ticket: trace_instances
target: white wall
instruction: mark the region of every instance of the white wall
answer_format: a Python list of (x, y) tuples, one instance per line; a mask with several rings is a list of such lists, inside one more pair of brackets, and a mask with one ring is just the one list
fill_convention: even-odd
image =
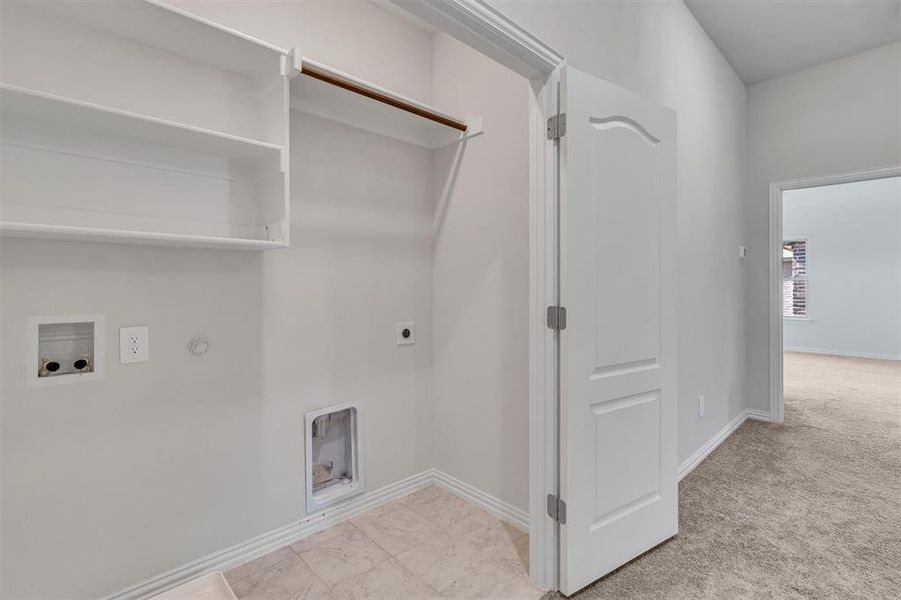
[[(266, 254), (263, 263), (263, 377), (267, 427), (253, 434), (260, 435), (264, 454), (258, 468), (263, 478), (266, 511), (272, 513), (270, 529), (302, 516), (303, 499), (304, 447), (300, 428), (306, 410), (351, 401), (360, 403), (366, 488), (374, 490), (431, 467), (431, 255), (432, 193), (431, 156), (428, 150), (336, 123), (292, 112), (292, 165), (291, 248)], [(396, 346), (396, 322), (416, 321), (416, 345)]]
[[(315, 407), (355, 399), (363, 404), (367, 484), (371, 490), (431, 467), (431, 239), (433, 203), (430, 154), (422, 149), (295, 114), (293, 128), (292, 248), (263, 254), (144, 248), (131, 246), (5, 240), (0, 243), (0, 325), (2, 329), (0, 380), (2, 500), (2, 567), (0, 597), (70, 598), (101, 597), (169, 569), (304, 517), (303, 413)], [(427, 102), (431, 94), (432, 36), (368, 3), (181, 3), (186, 8), (284, 47), (300, 46), (304, 53)], [(107, 318), (107, 377), (99, 382), (25, 390), (24, 385), (26, 316), (102, 312)], [(118, 327), (136, 324), (150, 325), (151, 362), (133, 365), (118, 365)], [(395, 322), (416, 319), (417, 345), (395, 347)], [(184, 345), (194, 335), (209, 335), (213, 347), (202, 359), (189, 356)]]
[(783, 230), (785, 239), (806, 239), (808, 262), (808, 320), (784, 319), (783, 339), (786, 350), (901, 360), (901, 178), (896, 177), (829, 186), (787, 191), (783, 193)]
[[(735, 254), (743, 241), (743, 172), (745, 161), (745, 87), (682, 2), (595, 2), (563, 3), (492, 0), (491, 5), (564, 54), (572, 66), (644, 95), (677, 110), (679, 317), (679, 460), (684, 461), (743, 409), (745, 376), (744, 275)], [(697, 395), (706, 397), (706, 418), (698, 419)]]
[(434, 37), (433, 55), (434, 73), (432, 96), (436, 105), (457, 115), (483, 115), (486, 133), (468, 141), (459, 153), (453, 146), (435, 153), (436, 205), (434, 251), (434, 466), (522, 510), (528, 510), (529, 226), (528, 81), (442, 33)]
[[(4, 240), (0, 245), (0, 325), (2, 329), (0, 377), (0, 470), (2, 474), (2, 598), (66, 598), (97, 597), (219, 547), (225, 547), (266, 526), (269, 516), (262, 510), (259, 465), (264, 441), (253, 433), (266, 422), (261, 394), (261, 256), (256, 254), (121, 247), (108, 245)], [(99, 381), (35, 388), (25, 388), (27, 316), (99, 313), (106, 315), (106, 379)], [(118, 365), (118, 327), (149, 324), (151, 361), (132, 365)], [(194, 335), (208, 335), (213, 343), (207, 356), (192, 357), (184, 345)]]
[(769, 217), (769, 182), (901, 164), (901, 45), (894, 44), (753, 85), (748, 87), (748, 177), (746, 226), (749, 254), (747, 259), (748, 403), (753, 408), (769, 411), (769, 280), (768, 261)]

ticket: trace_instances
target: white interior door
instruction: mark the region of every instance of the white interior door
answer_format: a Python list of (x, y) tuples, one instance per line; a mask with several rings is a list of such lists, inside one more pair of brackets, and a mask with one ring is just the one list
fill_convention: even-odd
[(564, 100), (567, 130), (561, 141), (563, 194), (561, 200), (561, 300), (567, 311), (567, 326), (561, 333), (561, 495), (566, 505), (566, 522), (561, 527), (561, 591), (573, 593), (677, 533), (676, 379), (675, 298), (675, 112), (597, 78), (567, 67), (564, 77)]

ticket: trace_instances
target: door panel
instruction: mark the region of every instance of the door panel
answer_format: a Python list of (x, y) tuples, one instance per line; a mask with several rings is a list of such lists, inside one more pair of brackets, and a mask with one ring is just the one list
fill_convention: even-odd
[(650, 501), (656, 501), (660, 494), (660, 439), (660, 416), (659, 393), (651, 392), (607, 402), (600, 402), (592, 406), (596, 421), (595, 436), (595, 451), (598, 458), (595, 487), (596, 505), (592, 528), (596, 529)]
[[(622, 293), (596, 293), (596, 348), (598, 368), (606, 371), (634, 367), (641, 363), (656, 362), (659, 352), (659, 265), (656, 259), (659, 254), (659, 236), (651, 224), (656, 224), (659, 204), (655, 178), (647, 176), (647, 166), (656, 164), (658, 141), (621, 118), (616, 120), (592, 121), (591, 137), (592, 183), (595, 202), (595, 274), (597, 290), (605, 290), (610, 281), (620, 281)], [(610, 338), (620, 340), (619, 344), (609, 344)]]
[(567, 132), (561, 141), (563, 193), (561, 200), (561, 295), (567, 310), (567, 328), (561, 333), (561, 494), (567, 505), (567, 522), (561, 528), (561, 590), (569, 595), (677, 533), (676, 435), (675, 426), (676, 378), (675, 301), (675, 113), (592, 76), (567, 67), (564, 85)]

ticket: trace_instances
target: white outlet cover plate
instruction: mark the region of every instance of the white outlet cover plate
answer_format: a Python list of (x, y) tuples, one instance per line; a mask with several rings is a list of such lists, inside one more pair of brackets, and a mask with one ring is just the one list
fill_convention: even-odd
[(149, 327), (145, 326), (120, 328), (120, 363), (124, 364), (149, 361), (150, 352), (149, 347)]
[[(397, 345), (407, 345), (415, 343), (415, 322), (401, 322), (396, 324), (396, 341)], [(405, 338), (403, 334), (405, 329), (409, 329), (410, 335)]]

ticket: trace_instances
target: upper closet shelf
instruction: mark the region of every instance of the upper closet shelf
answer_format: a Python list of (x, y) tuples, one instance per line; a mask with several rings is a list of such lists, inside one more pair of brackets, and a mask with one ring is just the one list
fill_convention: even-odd
[(10, 3), (0, 23), (4, 59), (0, 106), (0, 236), (259, 251), (286, 247), (290, 244), (288, 132), (289, 109), (285, 51), (153, 0), (117, 0), (110, 2), (63, 1)]
[(158, 0), (118, 0), (114, 2), (36, 2), (31, 4), (40, 10), (77, 21), (89, 26), (189, 57), (223, 69), (260, 79), (270, 76), (274, 69), (278, 70), (281, 58), (287, 51), (166, 4)]
[(279, 165), (282, 147), (274, 144), (165, 120), (6, 84), (0, 83), (0, 108), (3, 122), (15, 120), (26, 120), (57, 124), (114, 136), (133, 138), (145, 142), (244, 161), (260, 166)]
[(292, 108), (320, 117), (344, 123), (362, 129), (427, 148), (437, 148), (483, 133), (482, 121), (480, 117), (465, 120), (444, 113), (430, 106), (311, 60), (304, 58), (292, 70), (290, 102)]
[(0, 222), (0, 236), (33, 239), (134, 244), (141, 245), (158, 245), (171, 247), (258, 251), (286, 248), (290, 245), (283, 241), (215, 236), (182, 234), (152, 231), (128, 230), (109, 228), (76, 227), (61, 225), (8, 222)]

